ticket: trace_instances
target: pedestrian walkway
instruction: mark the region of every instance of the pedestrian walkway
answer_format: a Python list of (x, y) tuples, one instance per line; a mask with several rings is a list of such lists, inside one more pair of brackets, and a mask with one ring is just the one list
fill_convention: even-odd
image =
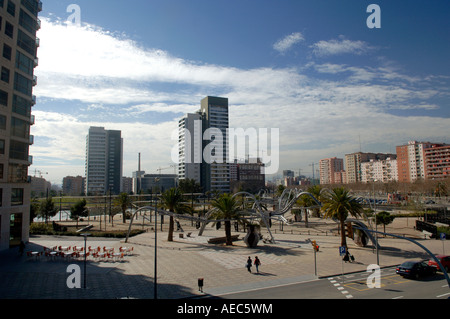
[[(204, 236), (198, 236), (198, 230), (183, 226), (184, 230), (191, 232), (191, 236), (181, 238), (175, 233), (174, 242), (167, 242), (167, 233), (158, 233), (156, 249), (157, 271), (157, 298), (162, 299), (189, 298), (206, 295), (217, 296), (233, 292), (248, 290), (312, 280), (341, 274), (343, 269), (345, 273), (366, 271), (368, 265), (377, 263), (376, 251), (372, 246), (358, 247), (349, 238), (348, 245), (356, 260), (352, 263), (343, 263), (339, 255), (340, 237), (328, 235), (302, 235), (287, 233), (274, 234), (276, 244), (259, 242), (258, 247), (249, 249), (242, 240), (236, 241), (233, 246), (207, 244), (207, 238), (224, 236), (223, 230), (216, 230), (209, 227), (204, 231)], [(53, 259), (42, 256), (36, 259), (18, 255), (18, 249), (13, 249), (0, 253), (0, 299), (31, 299), (77, 299), (154, 298), (155, 256), (155, 235), (152, 231), (129, 238), (127, 243), (120, 239), (88, 238), (87, 245), (114, 248), (116, 252), (121, 246), (133, 247), (133, 253), (120, 260), (96, 260), (88, 257), (86, 272), (87, 289), (68, 288), (67, 280), (71, 273), (66, 270), (71, 263), (79, 265), (84, 276), (82, 259), (73, 260)], [(394, 238), (380, 238), (379, 262), (381, 267), (396, 265), (407, 259), (429, 258), (425, 252), (419, 247), (405, 240)], [(39, 250), (43, 247), (84, 245), (84, 237), (36, 236), (31, 238), (26, 250)], [(248, 273), (245, 264), (249, 255), (253, 260), (256, 255), (261, 260), (260, 273)], [(442, 253), (443, 247), (441, 240), (427, 239), (419, 241), (434, 253)], [(309, 240), (316, 240), (320, 250), (315, 255)], [(198, 290), (198, 278), (204, 278), (203, 293)], [(415, 232), (412, 228), (401, 229)], [(244, 233), (239, 233), (241, 239)]]

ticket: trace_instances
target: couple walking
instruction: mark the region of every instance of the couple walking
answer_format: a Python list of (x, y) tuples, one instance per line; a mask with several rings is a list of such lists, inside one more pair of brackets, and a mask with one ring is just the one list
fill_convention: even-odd
[(254, 262), (252, 262), (252, 260), (250, 256), (249, 256), (247, 260), (247, 264), (246, 266), (249, 272), (251, 273), (251, 270), (252, 264), (254, 264), (258, 273), (259, 273), (259, 267), (261, 264), (261, 263), (257, 256), (255, 258)]

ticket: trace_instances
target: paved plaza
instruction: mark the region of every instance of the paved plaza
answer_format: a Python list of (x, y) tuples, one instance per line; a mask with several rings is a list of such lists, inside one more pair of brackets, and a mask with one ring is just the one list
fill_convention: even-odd
[[(260, 241), (257, 248), (247, 248), (242, 240), (245, 232), (235, 233), (240, 235), (240, 239), (231, 246), (207, 244), (208, 238), (225, 236), (223, 229), (217, 229), (208, 226), (202, 236), (198, 236), (198, 230), (186, 223), (182, 239), (179, 232), (174, 232), (174, 242), (167, 242), (167, 232), (157, 232), (157, 299), (194, 298), (208, 296), (219, 296), (229, 293), (274, 286), (278, 286), (330, 276), (361, 271), (366, 271), (368, 265), (376, 263), (376, 254), (371, 244), (364, 248), (356, 246), (352, 240), (348, 239), (349, 250), (355, 257), (355, 262), (343, 264), (339, 255), (340, 237), (317, 229), (312, 218), (310, 228), (314, 233), (291, 234), (286, 227), (283, 232), (272, 229), (276, 242), (271, 244)], [(83, 259), (44, 256), (20, 256), (17, 247), (0, 253), (0, 299), (118, 299), (123, 298), (154, 299), (155, 255), (155, 234), (151, 231), (142, 234), (132, 237), (125, 244), (124, 239), (113, 239), (88, 237), (87, 245), (93, 247), (111, 247), (117, 252), (122, 247), (133, 247), (132, 253), (118, 259), (107, 258), (103, 260), (88, 256), (85, 275)], [(428, 258), (424, 250), (409, 241), (397, 238), (380, 238), (379, 258), (381, 267), (397, 265), (407, 259)], [(397, 219), (386, 231), (397, 234), (404, 234), (415, 238), (434, 253), (441, 254), (444, 248), (442, 241), (433, 239), (421, 239), (422, 234), (414, 230), (414, 220)], [(32, 236), (25, 251), (42, 251), (44, 247), (65, 246), (84, 246), (84, 237), (56, 236)], [(68, 267), (73, 264), (80, 265), (82, 288), (68, 288), (67, 281), (72, 272), (68, 272)], [(257, 255), (262, 263), (257, 274), (254, 266), (250, 274), (245, 267), (246, 261), (249, 256), (253, 259)], [(315, 256), (309, 240), (315, 240), (320, 247)], [(204, 284), (202, 293), (198, 288), (198, 278), (203, 278)], [(267, 230), (262, 229), (263, 235), (268, 236)], [(87, 289), (83, 288), (85, 277)]]

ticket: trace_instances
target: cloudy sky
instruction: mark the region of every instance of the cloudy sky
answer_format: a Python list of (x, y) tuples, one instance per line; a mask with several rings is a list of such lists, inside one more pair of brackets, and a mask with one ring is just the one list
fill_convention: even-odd
[[(149, 0), (118, 1), (94, 0), (45, 0), (40, 15), (42, 26), (38, 33), (41, 45), (38, 50), (39, 64), (35, 71), (39, 81), (33, 92), (39, 100), (32, 110), (37, 120), (30, 133), (36, 137), (29, 153), (35, 157), (29, 173), (43, 172), (45, 179), (60, 185), (64, 176), (84, 175), (85, 141), (89, 126), (101, 126), (111, 130), (121, 130), (124, 141), (124, 177), (137, 170), (138, 153), (141, 153), (141, 167), (148, 173), (156, 173), (160, 167), (163, 173), (173, 173), (171, 151), (175, 144), (172, 134), (177, 128), (177, 121), (183, 114), (198, 110), (201, 99), (209, 95), (229, 98), (231, 128), (278, 128), (280, 139), (280, 170), (291, 169), (312, 176), (312, 165), (322, 158), (341, 157), (353, 151), (395, 153), (395, 146), (414, 140), (450, 143), (450, 5), (447, 1), (319, 0), (314, 1), (292, 0)], [(369, 28), (367, 6), (372, 3), (379, 4), (381, 28)]]

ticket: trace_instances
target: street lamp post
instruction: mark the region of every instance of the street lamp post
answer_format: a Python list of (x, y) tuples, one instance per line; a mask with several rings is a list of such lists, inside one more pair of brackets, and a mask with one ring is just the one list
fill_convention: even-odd
[[(154, 299), (157, 299), (157, 213), (158, 197), (156, 193), (156, 197), (155, 202), (156, 202), (155, 209), (155, 227), (154, 225), (155, 231), (155, 239), (154, 258)], [(156, 178), (155, 181), (158, 182), (159, 182), (159, 178)]]
[(373, 185), (373, 203), (375, 218), (375, 226), (376, 230), (375, 237), (376, 253), (377, 261), (377, 265), (379, 265), (379, 256), (378, 239), (378, 235), (377, 224), (378, 226), (377, 219), (376, 206), (375, 191), (374, 187), (377, 180), (375, 179), (374, 178)]
[(86, 252), (87, 246), (87, 236), (92, 235), (89, 233), (84, 233), (80, 235), (84, 237), (84, 289), (86, 289), (87, 288), (86, 283), (86, 266), (87, 250)]

